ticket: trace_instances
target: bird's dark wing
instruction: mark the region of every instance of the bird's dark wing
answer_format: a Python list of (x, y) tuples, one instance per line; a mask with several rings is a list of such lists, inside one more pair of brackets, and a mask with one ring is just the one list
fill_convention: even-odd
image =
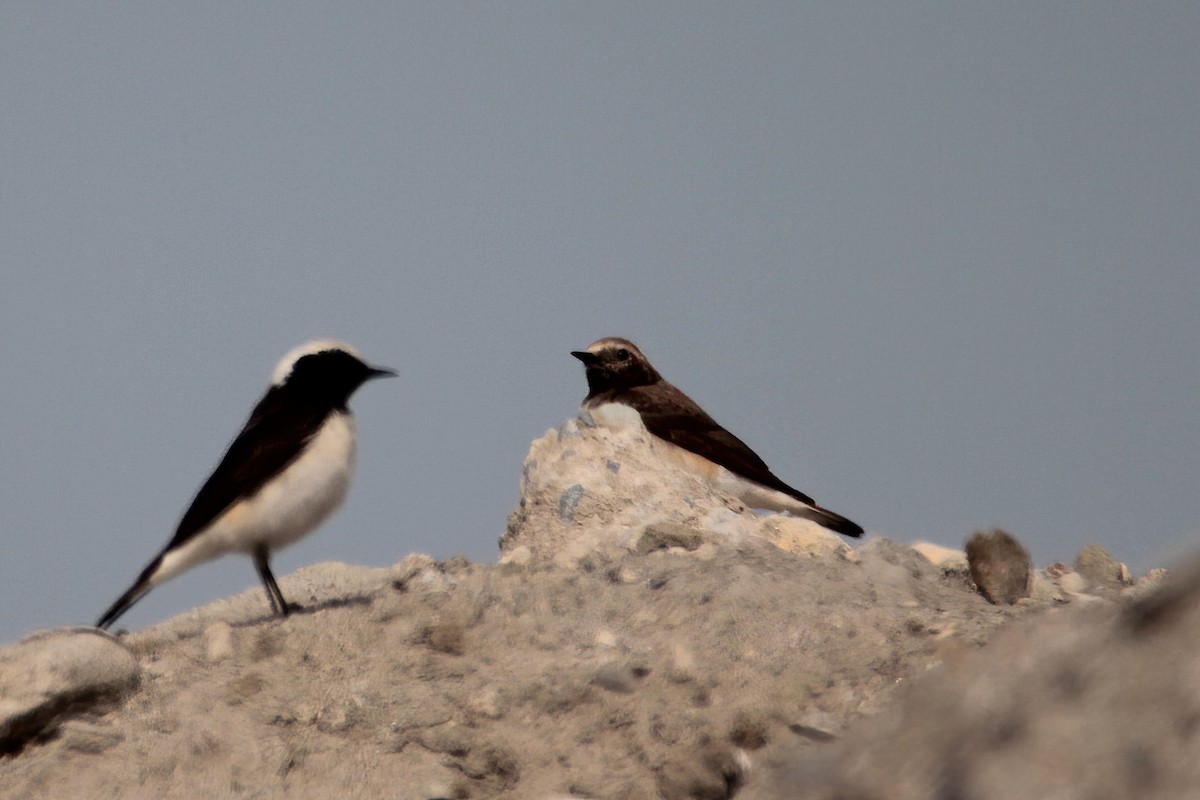
[(633, 388), (606, 399), (628, 403), (638, 411), (648, 431), (655, 436), (703, 457), (740, 476), (787, 495), (811, 507), (801, 514), (836, 532), (853, 537), (860, 537), (864, 530), (856, 523), (816, 504), (812, 498), (785, 483), (773, 474), (762, 459), (742, 441), (721, 426), (680, 390), (664, 381), (650, 386)]
[(785, 494), (810, 505), (816, 505), (810, 497), (786, 484), (773, 474), (763, 460), (744, 442), (717, 423), (702, 408), (674, 386), (664, 382), (648, 387), (640, 387), (625, 391), (620, 398), (638, 410), (646, 427), (653, 435), (701, 456), (727, 469), (735, 474)]
[(301, 403), (282, 396), (283, 389), (274, 386), (257, 405), (246, 425), (231, 445), (219, 464), (196, 495), (164, 552), (168, 551), (191, 538), (239, 500), (253, 495), (272, 477), (276, 475), (296, 458), (327, 417), (328, 409)]

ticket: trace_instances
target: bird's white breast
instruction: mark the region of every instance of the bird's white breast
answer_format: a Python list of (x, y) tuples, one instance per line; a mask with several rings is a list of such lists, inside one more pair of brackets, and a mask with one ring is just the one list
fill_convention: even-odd
[(265, 544), (272, 550), (292, 543), (313, 530), (341, 505), (347, 494), (354, 467), (356, 444), (354, 419), (347, 413), (334, 413), (325, 422), (299, 457), (255, 494), (228, 510), (218, 523), (240, 529), (246, 545), (240, 549), (251, 550), (259, 544)]
[(150, 581), (151, 586), (159, 584), (195, 565), (231, 552), (252, 552), (263, 545), (272, 551), (293, 543), (313, 530), (341, 505), (347, 494), (355, 460), (356, 440), (353, 417), (345, 413), (334, 413), (325, 422), (298, 457), (281, 472), (266, 482), (258, 492), (237, 502), (185, 543), (167, 553)]
[(602, 426), (615, 429), (624, 429), (640, 427), (644, 429), (644, 425), (640, 413), (633, 407), (625, 403), (607, 402), (585, 408), (595, 423)]

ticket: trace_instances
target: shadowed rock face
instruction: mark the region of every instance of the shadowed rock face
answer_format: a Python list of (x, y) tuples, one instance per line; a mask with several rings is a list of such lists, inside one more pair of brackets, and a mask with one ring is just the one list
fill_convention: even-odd
[(1084, 797), (1165, 796), (1196, 784), (1187, 738), (1200, 712), (1193, 681), (1181, 680), (1200, 660), (1200, 620), (1190, 583), (1158, 595), (1141, 586), (1088, 596), (1086, 579), (1062, 564), (1034, 574), (1033, 595), (1010, 606), (991, 606), (972, 589), (963, 552), (923, 545), (921, 551), (877, 537), (854, 549), (811, 523), (756, 515), (694, 476), (663, 463), (634, 430), (569, 425), (533, 444), (500, 565), (412, 556), (385, 570), (323, 563), (283, 578), (281, 588), (303, 608), (284, 620), (265, 616), (259, 587), (118, 640), (83, 629), (56, 631), (0, 650), (0, 723), (10, 754), (0, 758), (0, 799), (37, 797), (484, 798), (553, 798), (1036, 797), (1057, 786), (1085, 786)]

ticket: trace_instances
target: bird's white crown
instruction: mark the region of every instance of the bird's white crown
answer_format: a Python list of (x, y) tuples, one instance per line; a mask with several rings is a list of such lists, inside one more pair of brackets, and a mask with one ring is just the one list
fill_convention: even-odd
[(272, 384), (279, 387), (291, 373), (296, 361), (305, 356), (327, 351), (340, 350), (362, 361), (362, 356), (355, 348), (348, 344), (334, 339), (316, 339), (297, 346), (287, 353), (276, 365), (272, 378)]

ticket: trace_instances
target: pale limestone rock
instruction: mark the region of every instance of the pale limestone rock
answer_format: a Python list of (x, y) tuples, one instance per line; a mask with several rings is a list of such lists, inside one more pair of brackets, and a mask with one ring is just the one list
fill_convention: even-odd
[(1125, 597), (1135, 601), (1141, 601), (1148, 596), (1159, 592), (1170, 578), (1172, 573), (1163, 568), (1152, 568), (1130, 586), (1124, 589), (1121, 594)]
[(498, 563), (503, 564), (513, 564), (519, 566), (525, 566), (531, 562), (533, 554), (529, 547), (522, 544), (502, 553)]
[(841, 537), (829, 530), (808, 520), (789, 516), (785, 514), (774, 514), (760, 518), (759, 534), (781, 549), (793, 553), (815, 557), (833, 556), (850, 549)]
[(90, 707), (102, 706), (135, 689), (140, 682), (141, 670), (134, 656), (113, 637), (93, 627), (51, 630), (33, 634), (17, 644), (0, 649), (0, 751), (19, 749), (23, 743), (53, 731), (68, 717)]
[(508, 529), (501, 539), (502, 563), (548, 560), (565, 567), (581, 565), (598, 553), (615, 557), (626, 552), (647, 552), (668, 546), (707, 557), (712, 548), (704, 549), (705, 538), (715, 536), (735, 545), (749, 537), (770, 542), (782, 550), (815, 557), (833, 556), (851, 550), (847, 542), (814, 522), (784, 514), (758, 514), (700, 474), (692, 473), (667, 451), (671, 448), (647, 432), (635, 411), (612, 403), (570, 420), (533, 443), (523, 466), (520, 502), (509, 518)]
[(203, 634), (205, 645), (205, 658), (210, 664), (233, 656), (235, 651), (234, 642), (234, 635), (232, 627), (227, 622), (217, 622), (205, 627)]
[(1056, 563), (1048, 567), (1034, 571), (1032, 577), (1030, 597), (1039, 601), (1050, 600), (1058, 603), (1089, 602), (1098, 598), (1089, 592), (1089, 582), (1069, 565), (1061, 563)]
[(1068, 594), (1073, 595), (1080, 595), (1085, 594), (1088, 587), (1087, 581), (1083, 576), (1073, 571), (1062, 574), (1058, 579), (1058, 584), (1061, 589)]
[(397, 581), (403, 584), (408, 582), (425, 572), (436, 569), (437, 563), (432, 557), (421, 553), (411, 553), (388, 570), (389, 575), (393, 581)]
[(1137, 587), (1140, 589), (1157, 587), (1163, 583), (1169, 576), (1168, 570), (1164, 568), (1152, 568), (1142, 578), (1137, 581)]
[(485, 687), (478, 692), (467, 697), (464, 703), (464, 709), (471, 714), (493, 720), (501, 719), (505, 712), (507, 703), (499, 688), (493, 685)]
[(948, 573), (968, 573), (968, 563), (966, 553), (960, 549), (952, 548), (926, 541), (918, 541), (912, 544), (913, 549), (933, 564)]
[(1057, 574), (1051, 569), (1039, 569), (1032, 572), (1030, 584), (1030, 597), (1039, 602), (1050, 601), (1058, 603), (1069, 603), (1074, 599), (1075, 593), (1066, 589), (1064, 585), (1063, 576)]
[(852, 564), (862, 564), (862, 557), (858, 550), (850, 547), (847, 547), (838, 554), (839, 558), (842, 560)]
[(683, 682), (696, 679), (697, 661), (695, 654), (691, 648), (685, 641), (679, 640), (672, 644), (669, 651), (670, 657), (669, 663), (670, 667), (668, 678), (674, 682)]
[(619, 644), (616, 636), (611, 629), (604, 628), (597, 631), (594, 638), (595, 645), (602, 648), (615, 648)]

